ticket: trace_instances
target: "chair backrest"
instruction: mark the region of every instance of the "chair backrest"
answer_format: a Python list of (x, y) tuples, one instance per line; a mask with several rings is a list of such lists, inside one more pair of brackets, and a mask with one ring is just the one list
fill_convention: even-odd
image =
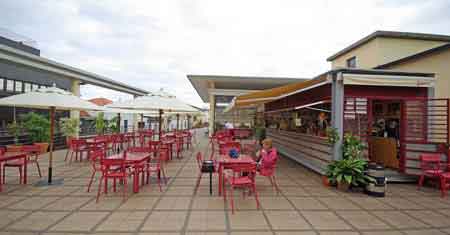
[(149, 150), (153, 152), (157, 152), (159, 149), (161, 145), (161, 141), (157, 141), (151, 140), (149, 141), (148, 142)]
[(200, 152), (198, 152), (196, 156), (197, 164), (199, 169), (201, 170), (202, 166), (203, 159), (202, 157), (202, 153)]
[(441, 169), (441, 155), (439, 154), (421, 154), (420, 157), (420, 165), (422, 170), (437, 170)]
[(125, 158), (121, 158), (113, 159), (104, 158), (102, 159), (101, 160), (101, 169), (104, 174), (108, 174), (108, 173), (113, 171), (115, 172), (119, 171), (123, 173), (127, 171), (126, 170)]
[(87, 144), (86, 141), (86, 139), (78, 139), (72, 138), (74, 139), (71, 139), (70, 147), (74, 149), (81, 147)]
[(234, 178), (239, 177), (243, 174), (241, 173), (246, 173), (250, 178), (254, 178), (256, 171), (257, 168), (256, 163), (238, 163), (240, 164), (231, 165), (230, 168), (232, 169)]
[(146, 153), (150, 152), (148, 147), (129, 147), (127, 150), (127, 152), (136, 153)]
[(38, 153), (42, 150), (41, 149), (39, 146), (35, 145), (25, 145), (21, 146), (21, 151), (25, 152), (34, 153)]

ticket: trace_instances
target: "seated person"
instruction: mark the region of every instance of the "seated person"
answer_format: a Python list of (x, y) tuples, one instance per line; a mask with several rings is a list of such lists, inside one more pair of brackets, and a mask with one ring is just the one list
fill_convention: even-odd
[(262, 148), (257, 154), (258, 159), (257, 162), (257, 168), (259, 171), (264, 169), (268, 169), (272, 168), (277, 160), (278, 156), (277, 155), (277, 150), (272, 145), (272, 140), (268, 138), (267, 138), (262, 141)]

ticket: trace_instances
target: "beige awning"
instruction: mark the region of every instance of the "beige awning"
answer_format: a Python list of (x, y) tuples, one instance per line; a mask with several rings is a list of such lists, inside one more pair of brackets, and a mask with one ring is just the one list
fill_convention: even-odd
[(343, 74), (343, 81), (345, 85), (360, 85), (383, 86), (390, 86), (413, 87), (434, 87), (435, 82), (435, 78), (431, 77), (409, 76), (382, 75), (355, 74)]

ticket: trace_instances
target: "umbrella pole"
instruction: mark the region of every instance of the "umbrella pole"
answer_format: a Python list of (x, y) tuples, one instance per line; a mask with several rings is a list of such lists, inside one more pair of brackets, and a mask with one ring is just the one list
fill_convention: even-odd
[(163, 112), (160, 108), (159, 113), (159, 122), (158, 129), (159, 127), (158, 136), (159, 140), (161, 140), (162, 123), (162, 116)]
[(53, 155), (54, 143), (53, 139), (54, 135), (54, 127), (55, 111), (55, 107), (50, 107), (50, 143), (49, 156), (49, 160), (48, 179), (48, 183), (49, 185), (52, 184), (52, 165)]
[(176, 118), (176, 130), (179, 131), (179, 115), (177, 112), (176, 116), (177, 120)]
[(121, 115), (119, 112), (117, 115), (118, 119), (117, 117), (117, 123), (116, 124), (118, 128), (118, 133), (122, 132), (120, 130), (121, 119)]

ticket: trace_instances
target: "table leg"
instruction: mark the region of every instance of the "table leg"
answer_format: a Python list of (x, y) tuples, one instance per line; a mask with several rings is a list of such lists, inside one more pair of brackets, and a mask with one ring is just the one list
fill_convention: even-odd
[(210, 195), (212, 195), (212, 172), (209, 172), (210, 184), (210, 188), (209, 186), (210, 190)]
[(219, 167), (219, 173), (218, 171), (219, 176), (218, 191), (219, 196), (221, 195), (223, 186), (222, 187), (223, 181), (223, 176), (222, 174), (223, 170), (223, 166), (221, 163)]
[(23, 184), (25, 184), (26, 186), (27, 182), (27, 168), (28, 162), (27, 164), (28, 159), (27, 161), (28, 157), (26, 156), (25, 155), (24, 162), (25, 162), (23, 170), (24, 171), (23, 176)]

